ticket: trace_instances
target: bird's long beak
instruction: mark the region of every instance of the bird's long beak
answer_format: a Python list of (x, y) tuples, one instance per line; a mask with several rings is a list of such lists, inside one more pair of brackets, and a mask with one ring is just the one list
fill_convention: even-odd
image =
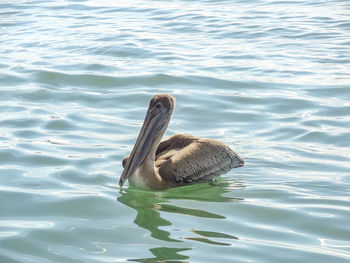
[(133, 149), (127, 161), (126, 161), (124, 169), (119, 182), (120, 187), (122, 187), (124, 183), (136, 170), (139, 166), (144, 160), (149, 152), (156, 138), (160, 139), (167, 125), (166, 124), (169, 118), (169, 113), (163, 108), (152, 107), (148, 109), (143, 125), (140, 132)]

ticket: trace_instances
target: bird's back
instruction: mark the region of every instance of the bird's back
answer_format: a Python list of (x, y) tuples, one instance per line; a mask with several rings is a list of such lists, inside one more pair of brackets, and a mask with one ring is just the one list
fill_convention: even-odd
[(244, 160), (227, 146), (221, 142), (213, 139), (201, 138), (181, 134), (172, 136), (161, 142), (157, 150), (155, 166), (163, 180), (176, 185), (183, 185), (201, 182), (210, 181), (214, 179), (218, 176), (229, 171), (230, 169), (244, 165)]

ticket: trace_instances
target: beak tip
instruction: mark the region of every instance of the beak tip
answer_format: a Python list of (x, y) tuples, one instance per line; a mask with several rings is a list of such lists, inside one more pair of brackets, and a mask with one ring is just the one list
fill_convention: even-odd
[(120, 179), (119, 184), (120, 187), (122, 187), (124, 183), (122, 179)]

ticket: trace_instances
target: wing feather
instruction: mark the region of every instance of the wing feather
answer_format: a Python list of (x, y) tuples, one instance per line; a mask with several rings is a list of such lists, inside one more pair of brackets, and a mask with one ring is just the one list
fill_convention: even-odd
[(178, 184), (188, 184), (213, 180), (216, 177), (226, 172), (235, 167), (243, 166), (244, 162), (243, 159), (239, 157), (237, 153), (233, 152), (229, 147), (218, 141), (205, 138), (194, 140), (181, 149), (175, 148), (177, 150), (172, 152), (172, 156), (170, 156), (159, 165), (158, 171), (161, 177), (166, 181)]

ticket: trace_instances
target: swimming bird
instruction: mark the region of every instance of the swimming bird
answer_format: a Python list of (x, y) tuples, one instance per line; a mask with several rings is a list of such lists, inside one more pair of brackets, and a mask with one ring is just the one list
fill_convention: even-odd
[(124, 158), (122, 162), (124, 169), (120, 177), (119, 185), (122, 187), (127, 178), (130, 184), (139, 188), (154, 190), (160, 190), (197, 183), (212, 181), (218, 176), (229, 171), (230, 169), (242, 166), (244, 165), (244, 160), (226, 145), (218, 140), (194, 137), (190, 135), (178, 134), (169, 137), (162, 141), (161, 139), (168, 126), (175, 107), (175, 98), (168, 94), (160, 94), (155, 96), (151, 99), (147, 113), (140, 132), (130, 155)]

